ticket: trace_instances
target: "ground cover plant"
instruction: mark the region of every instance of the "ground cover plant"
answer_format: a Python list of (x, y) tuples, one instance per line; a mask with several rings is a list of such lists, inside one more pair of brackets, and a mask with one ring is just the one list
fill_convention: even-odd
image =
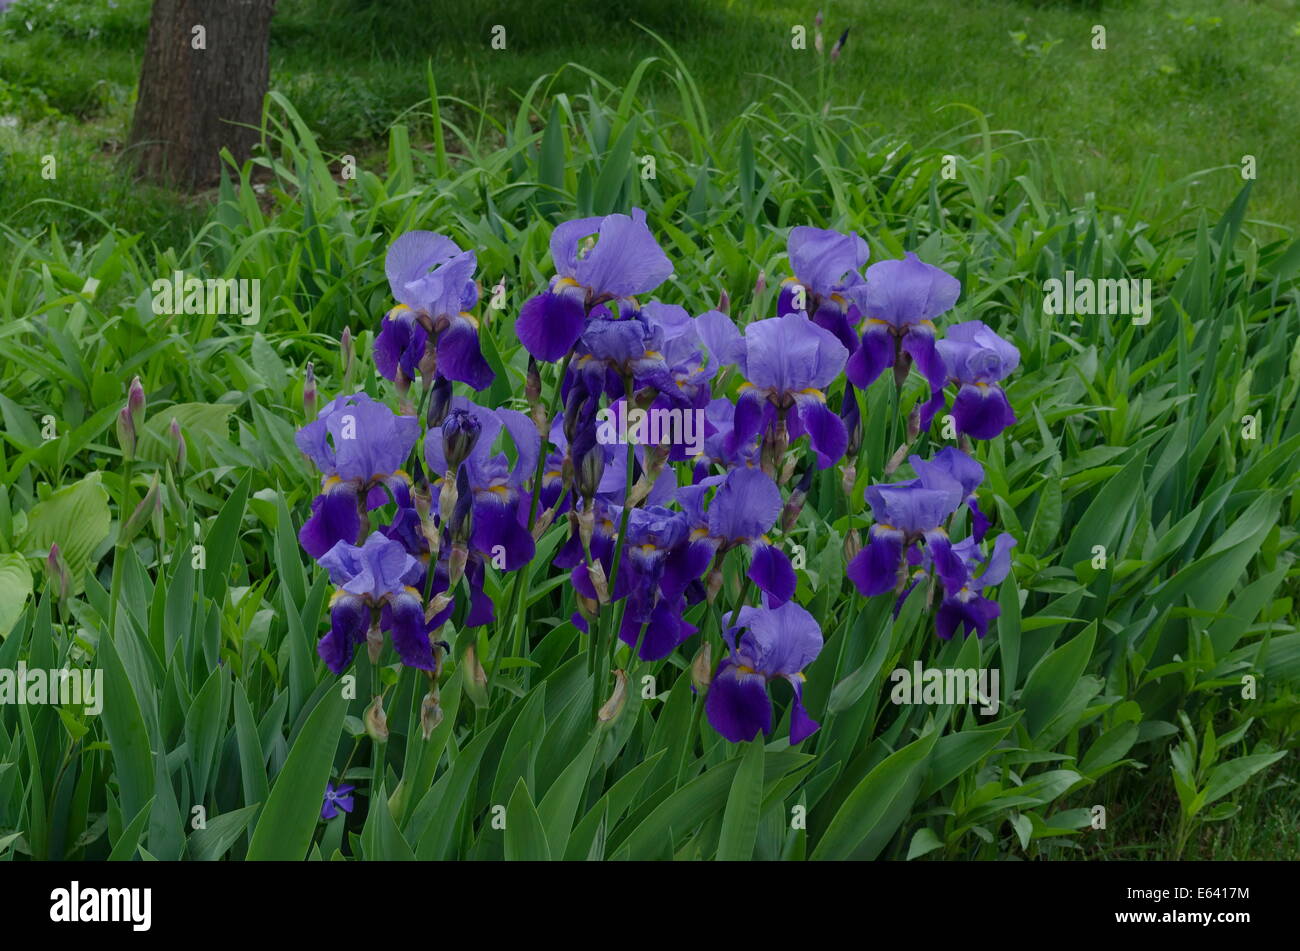
[[(653, 51), (616, 82), (581, 66), (578, 87), (531, 80), (505, 111), (442, 94), (432, 68), (374, 160), (347, 165), (281, 91), (268, 96), (260, 156), (230, 168), (213, 202), (175, 244), (106, 221), (93, 236), (6, 226), (0, 282), (0, 633), (0, 671), (89, 670), (103, 690), (65, 702), (13, 698), (0, 705), (0, 856), (10, 859), (681, 859), (1016, 858), (1261, 855), (1246, 827), (1294, 827), (1300, 643), (1294, 601), (1300, 412), (1300, 243), (1251, 211), (1256, 186), (1232, 156), (1207, 175), (1230, 199), (1188, 208), (1183, 183), (1141, 177), (1122, 201), (1070, 198), (1043, 147), (993, 130), (977, 111), (930, 146), (872, 128), (861, 108), (773, 77), (761, 98), (723, 119), (674, 46), (647, 31)], [(186, 279), (235, 281), (219, 306)], [(668, 428), (666, 446), (635, 436), (639, 418)], [(848, 55), (828, 23), (820, 63)], [(954, 699), (947, 671), (970, 672), (972, 692)], [(1295, 859), (1295, 838), (1266, 846)]]

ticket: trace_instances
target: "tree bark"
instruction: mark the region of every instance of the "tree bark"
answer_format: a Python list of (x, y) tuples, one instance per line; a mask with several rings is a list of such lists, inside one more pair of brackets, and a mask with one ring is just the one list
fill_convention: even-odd
[(245, 160), (258, 140), (262, 106), (269, 81), (269, 31), (276, 0), (155, 0), (128, 147), (140, 174), (149, 180), (193, 191), (217, 184), (221, 172), (221, 148), (228, 148), (237, 161)]

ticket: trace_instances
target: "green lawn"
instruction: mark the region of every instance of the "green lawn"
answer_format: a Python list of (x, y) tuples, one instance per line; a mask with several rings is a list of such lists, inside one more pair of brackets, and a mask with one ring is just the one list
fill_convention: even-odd
[[(579, 95), (589, 87), (588, 68), (617, 83), (626, 79), (640, 59), (662, 50), (638, 23), (668, 39), (701, 86), (716, 117), (728, 117), (788, 84), (811, 98), (854, 108), (882, 134), (900, 135), (918, 144), (937, 139), (959, 152), (969, 146), (948, 131), (970, 117), (957, 103), (983, 111), (1008, 142), (1022, 135), (1051, 154), (1067, 201), (1095, 193), (1100, 203), (1126, 207), (1146, 172), (1154, 185), (1188, 179), (1179, 192), (1188, 205), (1225, 206), (1239, 187), (1242, 155), (1255, 155), (1259, 176), (1252, 200), (1253, 218), (1292, 226), (1300, 217), (1300, 168), (1294, 136), (1300, 125), (1299, 11), (1294, 0), (1198, 0), (1120, 3), (921, 0), (830, 3), (824, 8), (827, 51), (844, 26), (852, 29), (843, 55), (830, 69), (812, 47), (814, 6), (765, 1), (641, 0), (618, 4), (581, 0), (558, 5), (509, 0), (489, 6), (467, 1), (370, 3), (363, 0), (283, 0), (273, 26), (273, 87), (289, 97), (329, 151), (362, 153), (428, 95), (424, 64), (431, 59), (440, 91), (463, 102), (448, 109), (470, 125), (500, 117), (539, 75), (560, 72), (551, 89)], [(97, 228), (62, 205), (32, 204), (53, 191), (40, 177), (39, 158), (52, 152), (62, 161), (57, 199), (104, 214), (127, 227), (179, 238), (196, 217), (194, 209), (134, 188), (109, 163), (123, 145), (147, 22), (147, 0), (122, 0), (110, 11), (101, 0), (20, 0), (0, 21), (0, 115), (18, 116), (20, 125), (0, 128), (0, 219), (25, 229), (54, 221)], [(506, 50), (492, 50), (489, 39), (496, 24), (506, 27)], [(792, 50), (792, 27), (808, 27), (807, 50)], [(650, 77), (652, 95), (676, 96), (668, 80)], [(1106, 27), (1106, 51), (1091, 48), (1095, 24)]]

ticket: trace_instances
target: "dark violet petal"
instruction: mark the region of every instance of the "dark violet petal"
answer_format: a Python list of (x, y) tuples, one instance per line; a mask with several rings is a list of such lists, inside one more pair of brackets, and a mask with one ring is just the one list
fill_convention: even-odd
[(896, 355), (896, 343), (886, 324), (876, 321), (868, 323), (862, 335), (860, 347), (851, 354), (846, 366), (846, 375), (851, 383), (860, 389), (865, 389), (878, 378), (883, 371), (894, 364)]
[[(817, 457), (817, 467), (825, 470), (843, 457), (848, 444), (848, 433), (843, 419), (829, 408), (821, 395), (796, 395), (799, 431), (808, 433), (811, 446)], [(791, 437), (796, 437), (795, 427), (791, 427)]]
[(727, 740), (734, 743), (747, 742), (755, 738), (760, 731), (767, 735), (771, 729), (772, 709), (764, 678), (760, 674), (740, 672), (729, 658), (724, 658), (711, 684), (706, 698), (705, 709), (710, 725)]
[(803, 680), (801, 675), (787, 678), (793, 689), (794, 698), (791, 710), (789, 743), (793, 746), (815, 733), (819, 728), (819, 723), (811, 718), (804, 707), (802, 695)]
[(976, 439), (987, 440), (994, 438), (1017, 421), (1004, 392), (995, 384), (991, 385), (962, 385), (954, 401), (953, 414), (957, 431)]
[(553, 362), (560, 360), (572, 349), (582, 334), (586, 319), (581, 295), (571, 292), (578, 289), (569, 287), (556, 292), (549, 291), (529, 299), (523, 306), (516, 324), (517, 336), (528, 352), (538, 360)]
[(998, 617), (1000, 613), (1000, 605), (977, 594), (968, 593), (963, 595), (944, 597), (936, 613), (936, 634), (946, 640), (960, 629), (967, 635), (975, 633), (982, 638), (987, 632), (989, 622)]
[(449, 326), (438, 336), (438, 373), (448, 379), (465, 383), (475, 390), (481, 390), (491, 384), (495, 377), (494, 372), (481, 353), (477, 324), (464, 315), (451, 318)]
[(765, 430), (774, 412), (764, 393), (752, 388), (742, 390), (737, 401), (732, 429), (726, 438), (726, 452), (733, 455), (748, 445), (753, 438)]
[(305, 551), (313, 558), (319, 559), (340, 542), (355, 544), (361, 530), (361, 522), (355, 490), (351, 486), (340, 484), (312, 500), (312, 514), (299, 532), (299, 541)]
[(350, 663), (356, 646), (364, 641), (370, 622), (370, 611), (363, 599), (345, 594), (335, 595), (330, 608), (331, 618), (331, 629), (318, 643), (318, 654), (334, 674), (341, 675)]
[(408, 593), (391, 596), (381, 610), (381, 627), (389, 632), (394, 647), (404, 666), (433, 671), (434, 665), (431, 643), (419, 598)]
[(797, 583), (795, 572), (788, 557), (776, 546), (763, 543), (756, 543), (751, 547), (752, 557), (747, 577), (769, 596), (768, 601), (772, 607), (779, 607), (789, 601), (794, 595)]
[(535, 545), (530, 532), (518, 521), (518, 508), (514, 501), (496, 496), (489, 492), (477, 493), (471, 518), (472, 547), (501, 570), (512, 571), (518, 569), (531, 560), (535, 552)]
[(883, 530), (872, 527), (869, 542), (847, 566), (846, 573), (864, 597), (878, 595), (892, 590), (897, 585), (899, 568), (903, 558), (902, 532)]

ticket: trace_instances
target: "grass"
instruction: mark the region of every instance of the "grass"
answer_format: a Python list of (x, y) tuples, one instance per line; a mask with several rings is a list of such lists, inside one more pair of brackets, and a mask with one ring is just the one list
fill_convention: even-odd
[[(1259, 169), (1251, 209), (1257, 219), (1291, 225), (1300, 220), (1300, 160), (1291, 130), (1300, 126), (1300, 108), (1291, 92), (1300, 85), (1300, 15), (1294, 0), (1083, 3), (997, 0), (976, 5), (934, 0), (829, 3), (824, 7), (826, 48), (846, 25), (852, 29), (842, 58), (826, 72), (811, 43), (815, 6), (759, 0), (755, 3), (646, 0), (619, 5), (577, 0), (557, 9), (521, 0), (485, 7), (470, 0), (440, 2), (437, 17), (415, 0), (376, 4), (355, 0), (283, 0), (272, 27), (273, 87), (289, 97), (329, 153), (354, 152), (371, 158), (392, 124), (427, 95), (426, 60), (453, 112), (469, 122), (478, 106), (504, 116), (538, 76), (559, 71), (550, 90), (578, 95), (589, 81), (573, 62), (622, 84), (655, 44), (636, 23), (668, 38), (707, 94), (707, 108), (719, 119), (773, 94), (773, 78), (815, 98), (821, 89), (834, 105), (855, 105), (876, 132), (960, 148), (946, 137), (965, 103), (985, 112), (996, 129), (1012, 130), (1051, 147), (1065, 197), (1076, 202), (1091, 192), (1104, 204), (1127, 205), (1150, 174), (1158, 185), (1184, 181), (1177, 199), (1188, 207), (1225, 207), (1242, 180), (1230, 173), (1249, 154)], [(40, 156), (54, 152), (69, 171), (60, 199), (175, 243), (194, 222), (191, 206), (135, 191), (114, 164), (124, 141), (148, 19), (146, 0), (123, 0), (109, 11), (100, 0), (21, 0), (0, 23), (0, 114), (17, 114), (22, 130), (0, 130), (6, 173), (0, 184), (0, 218), (29, 231), (56, 220), (92, 234), (101, 227), (89, 216), (38, 203), (51, 189), (33, 170)], [(645, 91), (652, 98), (675, 96), (671, 81), (656, 77)], [(809, 32), (805, 51), (791, 49), (791, 27), (802, 24)], [(488, 42), (497, 23), (506, 26), (506, 50), (493, 50)], [(1106, 27), (1106, 51), (1091, 48), (1094, 24)], [(411, 130), (427, 142), (428, 125)], [(176, 228), (158, 220), (174, 215)]]
[[(32, 234), (39, 221), (6, 221), (1, 289), (0, 571), (31, 583), (0, 646), (0, 665), (95, 664), (110, 681), (106, 715), (0, 706), (0, 857), (212, 856), (497, 857), (539, 847), (492, 829), (492, 808), (506, 803), (516, 830), (545, 815), (547, 842), (565, 855), (708, 858), (739, 843), (759, 858), (829, 855), (973, 858), (1285, 857), (1296, 820), (1294, 761), (1300, 724), (1300, 465), (1300, 244), (1251, 211), (1267, 186), (1220, 170), (1198, 188), (1144, 164), (1124, 201), (1072, 193), (1068, 168), (1048, 144), (994, 131), (979, 114), (949, 114), (938, 143), (879, 128), (873, 103), (824, 105), (811, 75), (726, 112), (727, 84), (711, 85), (657, 43), (610, 78), (568, 69), (548, 96), (478, 90), (486, 110), (458, 101), (473, 78), (435, 69), (442, 110), (430, 111), (428, 79), (406, 91), (401, 122), (369, 144), (355, 181), (338, 176), (337, 152), (351, 132), (325, 137), (277, 90), (265, 119), (267, 149), (202, 204), (152, 234), (112, 207), (93, 230), (60, 207), (58, 233)], [(980, 505), (1018, 541), (1014, 575), (997, 591), (1003, 614), (985, 640), (938, 642), (915, 596), (892, 623), (888, 599), (861, 600), (843, 578), (843, 536), (867, 524), (860, 489), (884, 476), (893, 393), (887, 378), (867, 390), (856, 489), (846, 497), (833, 470), (816, 481), (787, 542), (807, 549), (796, 598), (822, 621), (828, 645), (808, 670), (807, 703), (824, 728), (806, 747), (734, 750), (693, 717), (687, 655), (648, 666), (660, 693), (643, 702), (635, 690), (615, 730), (588, 735), (593, 698), (571, 592), (543, 557), (523, 579), (522, 656), (508, 627), (448, 630), (456, 649), (441, 688), (448, 714), (427, 747), (416, 739), (421, 685), (394, 664), (360, 662), (358, 683), (382, 682), (391, 733), (388, 746), (370, 742), (359, 721), (370, 694), (346, 704), (315, 655), (328, 581), (295, 544), (317, 482), (293, 445), (308, 360), (326, 399), (355, 384), (393, 402), (369, 357), (377, 320), (391, 303), (381, 263), (390, 239), (415, 227), (437, 228), (477, 251), (484, 286), (507, 280), (506, 310), (481, 310), (484, 343), (502, 378), (479, 402), (520, 407), (525, 361), (512, 317), (552, 272), (546, 245), (555, 221), (641, 206), (678, 270), (656, 295), (698, 314), (727, 293), (740, 323), (771, 313), (791, 224), (857, 229), (877, 260), (914, 250), (962, 280), (963, 298), (942, 323), (981, 318), (1018, 346), (1023, 360), (1008, 386), (1020, 423), (978, 450), (987, 474)], [(888, 670), (912, 664), (1001, 667), (1006, 705), (992, 727), (966, 710), (888, 704)], [(176, 270), (261, 279), (264, 318), (255, 329), (218, 315), (165, 317), (149, 309), (150, 283)], [(1152, 280), (1155, 319), (1058, 318), (1043, 312), (1043, 281), (1065, 271)], [(111, 429), (127, 380), (138, 373), (149, 395), (151, 438), (133, 470), (124, 466)], [(346, 820), (307, 827), (325, 778), (358, 785), (358, 811)], [(121, 523), (157, 475), (163, 514), (132, 543), (117, 546)], [(464, 686), (463, 648), (475, 642), (492, 688), (483, 708)], [(56, 539), (77, 579), (68, 598), (57, 597), (41, 566)], [(217, 833), (196, 836), (179, 820), (198, 801), (223, 820)], [(167, 424), (180, 418), (190, 456), (183, 472), (168, 462)], [(360, 361), (349, 376), (339, 362), (338, 335), (351, 327)], [(489, 595), (505, 604), (514, 579), (488, 572)], [(576, 787), (572, 822), (546, 797)], [(205, 569), (179, 557), (198, 538), (208, 547)], [(925, 394), (915, 374), (900, 395), (904, 412)], [(306, 22), (321, 44), (344, 20)], [(140, 215), (166, 207), (124, 191)], [(1087, 811), (1105, 806), (1107, 830), (1091, 830)], [(734, 825), (754, 808), (758, 823), (748, 839)], [(793, 806), (808, 808), (807, 829), (788, 827)], [(738, 571), (725, 588), (728, 605), (742, 597)], [(1243, 696), (1242, 675), (1258, 678), (1259, 696)], [(642, 177), (641, 155), (657, 157), (655, 177)], [(917, 442), (923, 456), (942, 443), (932, 432)], [(562, 524), (542, 536), (542, 551), (560, 542)], [(955, 178), (943, 174), (949, 147), (958, 155)], [(897, 795), (908, 807), (871, 813)], [(1088, 18), (1074, 7), (1042, 14)]]

